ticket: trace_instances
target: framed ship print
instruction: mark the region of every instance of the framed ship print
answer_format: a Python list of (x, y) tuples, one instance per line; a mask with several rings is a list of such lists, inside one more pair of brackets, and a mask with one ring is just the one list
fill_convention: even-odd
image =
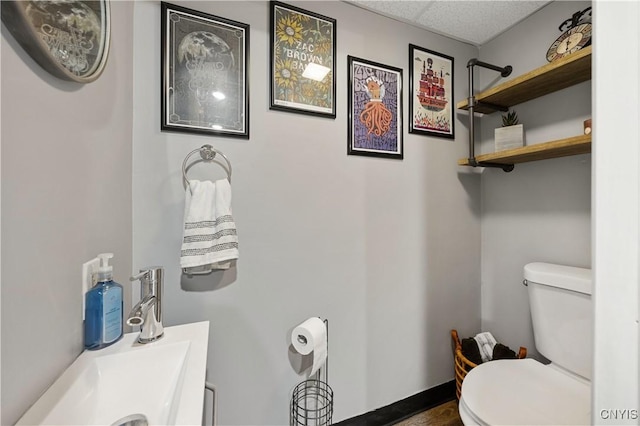
[(348, 56), (348, 155), (357, 155), (383, 157), (403, 160), (402, 95), (402, 69), (397, 68), (358, 58)]
[(410, 99), (409, 104), (409, 133), (454, 139), (455, 118), (454, 111), (455, 107), (453, 103), (454, 59), (455, 58), (410, 44), (409, 45)]
[(162, 75), (161, 106), (161, 130), (245, 138), (249, 139), (249, 98), (248, 75), (249, 25), (163, 2), (161, 6), (161, 53)]
[(336, 94), (335, 74), (336, 40), (336, 20), (276, 1), (270, 2), (270, 109), (336, 118), (335, 98)]
[(51, 74), (61, 79), (81, 83), (89, 83), (95, 81), (102, 73), (107, 61), (110, 42), (110, 5), (108, 0), (90, 1), (71, 0), (67, 1), (25, 1), (3, 0), (1, 4), (1, 12), (2, 21), (25, 51), (43, 68)]

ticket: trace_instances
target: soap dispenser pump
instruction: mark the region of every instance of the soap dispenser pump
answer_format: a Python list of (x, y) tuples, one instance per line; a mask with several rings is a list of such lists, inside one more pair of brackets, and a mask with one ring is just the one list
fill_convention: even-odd
[(90, 350), (101, 349), (118, 341), (123, 336), (123, 286), (113, 281), (113, 268), (108, 262), (114, 256), (111, 252), (98, 255), (100, 265), (94, 275), (96, 283), (94, 287), (85, 294), (85, 323), (84, 334), (85, 348)]

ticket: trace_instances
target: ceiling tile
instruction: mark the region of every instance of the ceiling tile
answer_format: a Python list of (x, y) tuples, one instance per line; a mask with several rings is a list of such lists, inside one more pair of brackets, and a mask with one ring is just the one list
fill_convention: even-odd
[(408, 0), (382, 1), (368, 0), (346, 0), (348, 2), (380, 14), (444, 35), (479, 46), (487, 42), (535, 12), (551, 1), (545, 0), (532, 1), (518, 0), (480, 0), (476, 1), (460, 0), (432, 0), (426, 1)]
[(362, 7), (389, 17), (398, 18), (402, 20), (414, 20), (417, 16), (421, 15), (431, 1), (415, 1), (397, 0), (393, 1), (359, 0), (349, 1)]

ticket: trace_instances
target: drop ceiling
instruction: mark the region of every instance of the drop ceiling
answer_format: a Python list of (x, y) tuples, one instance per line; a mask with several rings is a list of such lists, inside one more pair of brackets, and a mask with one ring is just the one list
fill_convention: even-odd
[(480, 46), (486, 43), (537, 11), (551, 1), (499, 0), (488, 1), (484, 0), (473, 1), (453, 0), (344, 0), (349, 3), (385, 16), (461, 41)]

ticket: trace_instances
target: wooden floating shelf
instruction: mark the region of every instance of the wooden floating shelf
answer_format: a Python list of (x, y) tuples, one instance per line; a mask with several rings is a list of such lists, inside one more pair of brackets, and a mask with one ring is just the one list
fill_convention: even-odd
[[(564, 58), (555, 61), (480, 93), (475, 96), (477, 103), (474, 107), (474, 112), (489, 114), (500, 110), (500, 107), (506, 108), (537, 98), (591, 79), (591, 57), (592, 47), (588, 46)], [(468, 99), (457, 103), (457, 109), (468, 110)]]
[[(508, 150), (476, 156), (476, 161), (480, 163), (485, 162), (508, 165), (574, 155), (585, 154), (591, 152), (591, 135), (579, 135), (581, 136), (572, 137)], [(469, 166), (469, 161), (467, 158), (458, 160), (458, 165), (465, 166)]]

